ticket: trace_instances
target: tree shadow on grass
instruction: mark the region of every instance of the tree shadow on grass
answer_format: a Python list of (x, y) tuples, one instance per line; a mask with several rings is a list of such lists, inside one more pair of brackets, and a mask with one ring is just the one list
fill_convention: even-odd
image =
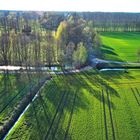
[(124, 72), (126, 71), (109, 71), (107, 72), (100, 72), (100, 77), (109, 82), (110, 82), (110, 86), (111, 84), (114, 85), (115, 85), (119, 87), (122, 83), (123, 81), (128, 80), (126, 81), (133, 80), (136, 78), (130, 75), (129, 74), (129, 73)]
[(114, 51), (114, 48), (104, 45), (102, 45), (102, 48)]
[(101, 52), (104, 54), (106, 54), (118, 56), (118, 54), (111, 50), (106, 49), (102, 48), (101, 47)]
[[(11, 79), (10, 77), (8, 71), (4, 71), (4, 73), (2, 74), (2, 77), (0, 82), (0, 87), (2, 88), (0, 89), (1, 91), (0, 91), (0, 95), (1, 95), (1, 93), (6, 92), (6, 93), (9, 92), (9, 90), (11, 90), (12, 87), (12, 82), (11, 82)], [(13, 78), (13, 77), (12, 78)], [(2, 89), (2, 90), (1, 89)]]
[(17, 73), (15, 75), (15, 85), (17, 90), (19, 91), (23, 88), (25, 87), (26, 83), (28, 80), (25, 74)]
[[(98, 100), (101, 102), (103, 102), (102, 97), (102, 90), (104, 90), (108, 89), (110, 91), (111, 95), (115, 95), (114, 96), (119, 98), (120, 97), (117, 91), (105, 81), (98, 76), (94, 75), (94, 77), (92, 74), (92, 76), (85, 73), (83, 73), (83, 74), (85, 78), (83, 79), (80, 75), (75, 77), (79, 77), (79, 81), (80, 79), (81, 81), (86, 83), (84, 84), (88, 86), (84, 86), (83, 88), (87, 89), (89, 92), (90, 93)], [(106, 97), (104, 101), (107, 106), (108, 106), (108, 103)], [(115, 108), (115, 104), (114, 106), (113, 102), (111, 102), (111, 107), (114, 108)], [(91, 85), (92, 83), (93, 87), (89, 85)]]
[[(105, 57), (107, 56), (111, 56), (111, 59), (115, 61), (119, 61), (124, 62), (124, 59), (123, 61), (115, 51), (115, 49), (109, 46), (103, 45), (102, 44), (101, 51), (102, 55), (103, 53), (103, 58), (105, 59), (109, 59)], [(114, 58), (115, 58), (115, 59), (114, 60)]]
[[(111, 100), (109, 105), (109, 103), (108, 96), (112, 96), (112, 98), (120, 98), (119, 94), (115, 88), (106, 81), (110, 78), (115, 85), (118, 81), (115, 81), (114, 77), (120, 78), (121, 79), (120, 73), (116, 73), (116, 75), (110, 75), (106, 76), (104, 75), (100, 75), (97, 71), (96, 73), (90, 72), (83, 72), (79, 74), (62, 75), (54, 76), (53, 80), (46, 85), (43, 90), (40, 94), (38, 98), (34, 101), (36, 114), (34, 114), (36, 119), (37, 127), (31, 129), (36, 129), (33, 131), (41, 131), (39, 135), (40, 140), (41, 139), (64, 139), (64, 140), (68, 139), (72, 139), (68, 129), (70, 129), (74, 111), (75, 112), (77, 112), (81, 109), (84, 110), (88, 110), (88, 109), (90, 105), (89, 100), (84, 94), (82, 89), (86, 89), (91, 95), (103, 104), (106, 105), (112, 109), (115, 109), (115, 106)], [(102, 90), (106, 91), (107, 90), (109, 95), (104, 94), (103, 96)], [(125, 78), (132, 78), (134, 77), (129, 76), (124, 74)], [(65, 129), (63, 126), (65, 123)]]
[(11, 93), (11, 89), (13, 89), (12, 80), (11, 78), (13, 77), (10, 77), (8, 72), (7, 71), (3, 73), (1, 81), (1, 87), (2, 89), (0, 93), (0, 113), (6, 108), (4, 107), (8, 105), (6, 104), (10, 102), (6, 99), (11, 99), (9, 98), (10, 94), (8, 93)]
[[(64, 78), (63, 76), (59, 76), (53, 80), (54, 81), (49, 84), (51, 85), (46, 86), (46, 92), (45, 89), (36, 100), (40, 100), (37, 102), (40, 104), (40, 110), (41, 108), (43, 115), (44, 113), (44, 122), (46, 126), (45, 132), (43, 128), (41, 129), (42, 133), (46, 135), (44, 136), (40, 136), (40, 138), (45, 137), (44, 139), (64, 139), (68, 138), (71, 139), (71, 137), (69, 134), (69, 129), (71, 124), (73, 113), (75, 109), (84, 108), (82, 109), (88, 108), (88, 99), (87, 102), (85, 98), (84, 101), (81, 96), (82, 96), (83, 93), (77, 91), (79, 90), (75, 87), (74, 88), (69, 84), (67, 80), (68, 80), (71, 78), (69, 77), (65, 79)], [(68, 117), (68, 120), (66, 129), (63, 128), (63, 124), (66, 117)], [(38, 118), (38, 123), (36, 124), (42, 124), (42, 119)], [(62, 80), (63, 80), (65, 84), (65, 86), (59, 83), (61, 79)], [(39, 118), (39, 116), (36, 112), (36, 116), (38, 116)], [(51, 105), (52, 106), (54, 107), (52, 109)], [(74, 89), (76, 88), (77, 90)], [(39, 108), (38, 109), (35, 110), (38, 110)], [(68, 112), (68, 116), (67, 114)]]
[[(3, 79), (5, 80), (4, 85), (5, 88), (3, 88), (7, 91), (1, 95), (0, 108), (0, 114), (6, 112), (6, 115), (5, 120), (9, 118), (7, 117), (13, 114), (14, 114), (14, 109), (16, 108), (14, 108), (20, 101), (21, 99), (22, 101), (23, 96), (25, 96), (27, 92), (28, 92), (26, 87), (25, 86), (25, 82), (26, 80), (22, 78), (25, 78), (25, 75), (21, 76), (20, 72), (13, 75), (12, 73), (12, 75), (8, 73), (6, 73), (5, 75), (4, 73), (4, 78), (5, 76), (7, 77)], [(10, 82), (10, 86), (9, 83), (9, 81)], [(7, 82), (8, 84), (6, 84)]]
[(39, 136), (38, 134), (39, 138), (41, 138), (43, 134), (42, 135), (41, 127), (39, 122), (40, 120), (39, 119), (41, 118), (38, 118), (37, 113), (36, 107), (35, 106), (33, 101), (32, 104), (32, 105), (34, 116), (36, 120), (36, 127), (38, 130), (38, 132)]

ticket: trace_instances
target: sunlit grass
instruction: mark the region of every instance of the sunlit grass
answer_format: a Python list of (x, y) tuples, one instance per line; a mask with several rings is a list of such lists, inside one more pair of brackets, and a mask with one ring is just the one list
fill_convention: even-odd
[[(139, 105), (136, 100), (137, 97), (140, 102), (138, 92), (140, 91), (139, 84), (136, 83), (140, 81), (140, 71), (129, 71), (128, 73), (122, 72), (100, 72), (91, 71), (78, 74), (58, 76), (54, 77), (54, 79), (47, 84), (40, 94), (40, 95), (31, 105), (27, 111), (11, 132), (7, 138), (8, 140), (13, 138), (18, 139), (35, 139), (37, 140), (46, 138), (51, 139), (55, 138), (58, 139), (78, 139), (82, 140), (89, 139), (106, 139), (107, 136), (110, 140), (114, 137), (119, 140), (120, 139), (138, 139), (139, 137), (140, 120), (139, 117), (140, 110)], [(134, 95), (136, 93), (136, 97)]]
[(103, 53), (105, 49), (107, 51), (104, 53), (105, 57), (105, 59), (114, 60), (118, 60), (132, 62), (136, 62), (140, 60), (139, 56), (138, 55), (138, 50), (140, 50), (140, 33), (130, 32), (125, 32), (117, 33), (107, 32), (105, 33), (101, 33), (101, 37), (103, 45)]

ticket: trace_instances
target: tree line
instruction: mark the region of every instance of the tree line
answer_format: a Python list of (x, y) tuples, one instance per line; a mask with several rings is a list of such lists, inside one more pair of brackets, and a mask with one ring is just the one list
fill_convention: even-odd
[(129, 32), (134, 31), (138, 31), (139, 33), (140, 29), (140, 13), (129, 13), (113, 12), (84, 12), (82, 13), (78, 13), (82, 15), (85, 20), (92, 20), (94, 23), (94, 29), (97, 31), (126, 31), (126, 32), (129, 31)]
[(78, 14), (74, 13), (70, 15), (66, 15), (54, 13), (40, 12), (42, 13), (34, 12), (0, 12), (0, 65), (9, 65), (32, 66), (46, 66), (44, 65), (51, 66), (57, 64), (66, 67), (64, 66), (80, 67), (86, 64), (92, 55), (99, 55), (99, 49), (101, 45), (99, 36), (96, 31), (94, 31), (93, 21), (87, 21), (80, 16)]

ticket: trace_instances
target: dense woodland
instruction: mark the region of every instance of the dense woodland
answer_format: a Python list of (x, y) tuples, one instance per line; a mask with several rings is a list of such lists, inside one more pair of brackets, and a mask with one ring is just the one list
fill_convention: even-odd
[(124, 32), (130, 31), (128, 32), (133, 31), (140, 31), (140, 13), (120, 13), (122, 12), (118, 13), (116, 12), (111, 13), (103, 12), (94, 12), (96, 13), (88, 12), (84, 12), (86, 13), (81, 13), (84, 19), (87, 20), (92, 20), (94, 24), (95, 30), (100, 31), (109, 31), (113, 32), (118, 31), (126, 31)]
[(103, 31), (140, 31), (140, 13), (102, 13), (98, 12), (93, 13), (87, 12), (83, 13), (65, 12), (19, 12), (11, 11), (13, 12), (5, 11), (1, 11), (0, 14), (0, 65), (9, 65), (32, 66), (49, 66), (54, 65), (69, 66), (80, 67), (88, 63), (91, 58), (99, 56), (102, 56), (100, 51), (101, 41), (98, 33), (96, 32)]
[(79, 67), (86, 64), (90, 56), (94, 54), (93, 52), (99, 52), (97, 48), (100, 46), (100, 39), (98, 35), (94, 30), (92, 22), (84, 20), (82, 17), (74, 13), (71, 15), (62, 15), (62, 13), (58, 13), (34, 12), (1, 12), (0, 17), (0, 65), (12, 65), (31, 66), (58, 65), (64, 66), (68, 65), (72, 66)]

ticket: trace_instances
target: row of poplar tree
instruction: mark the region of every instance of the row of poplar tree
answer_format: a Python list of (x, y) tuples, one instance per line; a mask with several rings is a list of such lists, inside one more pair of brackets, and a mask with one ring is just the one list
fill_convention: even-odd
[(88, 62), (89, 56), (94, 54), (95, 52), (99, 53), (100, 41), (98, 34), (94, 30), (92, 21), (87, 21), (80, 17), (74, 14), (60, 21), (57, 27), (53, 28), (54, 25), (56, 25), (56, 21), (52, 18), (49, 24), (50, 28), (45, 28), (47, 27), (43, 25), (48, 23), (47, 22), (42, 25), (42, 21), (50, 20), (51, 15), (44, 13), (35, 14), (31, 12), (29, 15), (25, 12), (1, 12), (0, 15), (0, 65), (9, 65), (32, 66), (42, 66), (47, 65), (49, 66), (57, 64), (63, 66), (69, 65), (70, 66), (80, 67)]

